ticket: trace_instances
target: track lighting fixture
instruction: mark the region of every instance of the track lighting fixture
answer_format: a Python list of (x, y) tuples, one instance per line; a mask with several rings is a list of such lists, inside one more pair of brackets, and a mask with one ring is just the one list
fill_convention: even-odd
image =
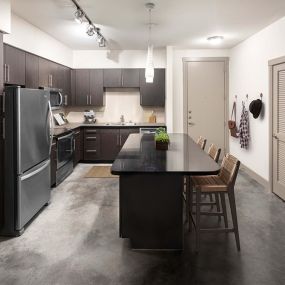
[(80, 24), (83, 22), (83, 18), (84, 14), (82, 10), (78, 9), (77, 9), (75, 13), (75, 21)]
[(86, 32), (88, 36), (93, 36), (95, 34), (96, 30), (93, 24), (89, 24), (87, 28), (87, 31)]
[(86, 22), (88, 23), (86, 32), (88, 36), (93, 37), (91, 36), (96, 36), (96, 39), (99, 45), (99, 47), (105, 47), (106, 45), (106, 40), (101, 33), (99, 27), (98, 29), (88, 16), (79, 5), (77, 1), (75, 0), (71, 0), (73, 4), (74, 4), (76, 8), (75, 14), (75, 21), (80, 24), (84, 23), (82, 22)]

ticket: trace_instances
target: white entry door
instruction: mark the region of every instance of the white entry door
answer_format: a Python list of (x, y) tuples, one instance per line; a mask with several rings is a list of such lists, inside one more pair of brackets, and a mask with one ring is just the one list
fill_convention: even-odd
[(285, 64), (281, 64), (273, 67), (273, 139), (273, 188), (273, 192), (285, 200)]
[(225, 125), (226, 117), (225, 110), (226, 82), (225, 73), (226, 65), (225, 61), (189, 61), (187, 64), (187, 88), (188, 110), (187, 116), (188, 132), (189, 136), (195, 140), (200, 136), (204, 136), (207, 140), (206, 150), (212, 142), (213, 143), (222, 150), (220, 158), (222, 158), (224, 154), (226, 145), (225, 130)]

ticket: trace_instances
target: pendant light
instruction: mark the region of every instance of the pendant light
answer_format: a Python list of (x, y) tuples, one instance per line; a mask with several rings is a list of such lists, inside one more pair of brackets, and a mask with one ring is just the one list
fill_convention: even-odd
[(149, 30), (148, 44), (147, 57), (145, 72), (145, 75), (146, 83), (153, 83), (154, 75), (153, 53), (153, 46), (151, 43), (151, 31), (152, 27), (151, 14), (152, 10), (155, 6), (155, 4), (153, 3), (146, 3), (145, 7), (148, 9), (149, 13), (149, 24), (148, 22)]

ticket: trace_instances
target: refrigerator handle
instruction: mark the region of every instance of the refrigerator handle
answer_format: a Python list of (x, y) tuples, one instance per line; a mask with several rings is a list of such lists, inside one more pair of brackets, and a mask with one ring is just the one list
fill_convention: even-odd
[(49, 155), (51, 155), (52, 144), (54, 133), (54, 126), (53, 121), (52, 110), (50, 101), (48, 102), (50, 117), (50, 142)]

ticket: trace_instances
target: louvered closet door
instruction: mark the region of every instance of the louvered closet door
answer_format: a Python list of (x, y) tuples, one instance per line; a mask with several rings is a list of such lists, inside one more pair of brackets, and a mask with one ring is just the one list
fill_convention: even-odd
[(285, 64), (275, 65), (273, 71), (273, 192), (285, 200)]

